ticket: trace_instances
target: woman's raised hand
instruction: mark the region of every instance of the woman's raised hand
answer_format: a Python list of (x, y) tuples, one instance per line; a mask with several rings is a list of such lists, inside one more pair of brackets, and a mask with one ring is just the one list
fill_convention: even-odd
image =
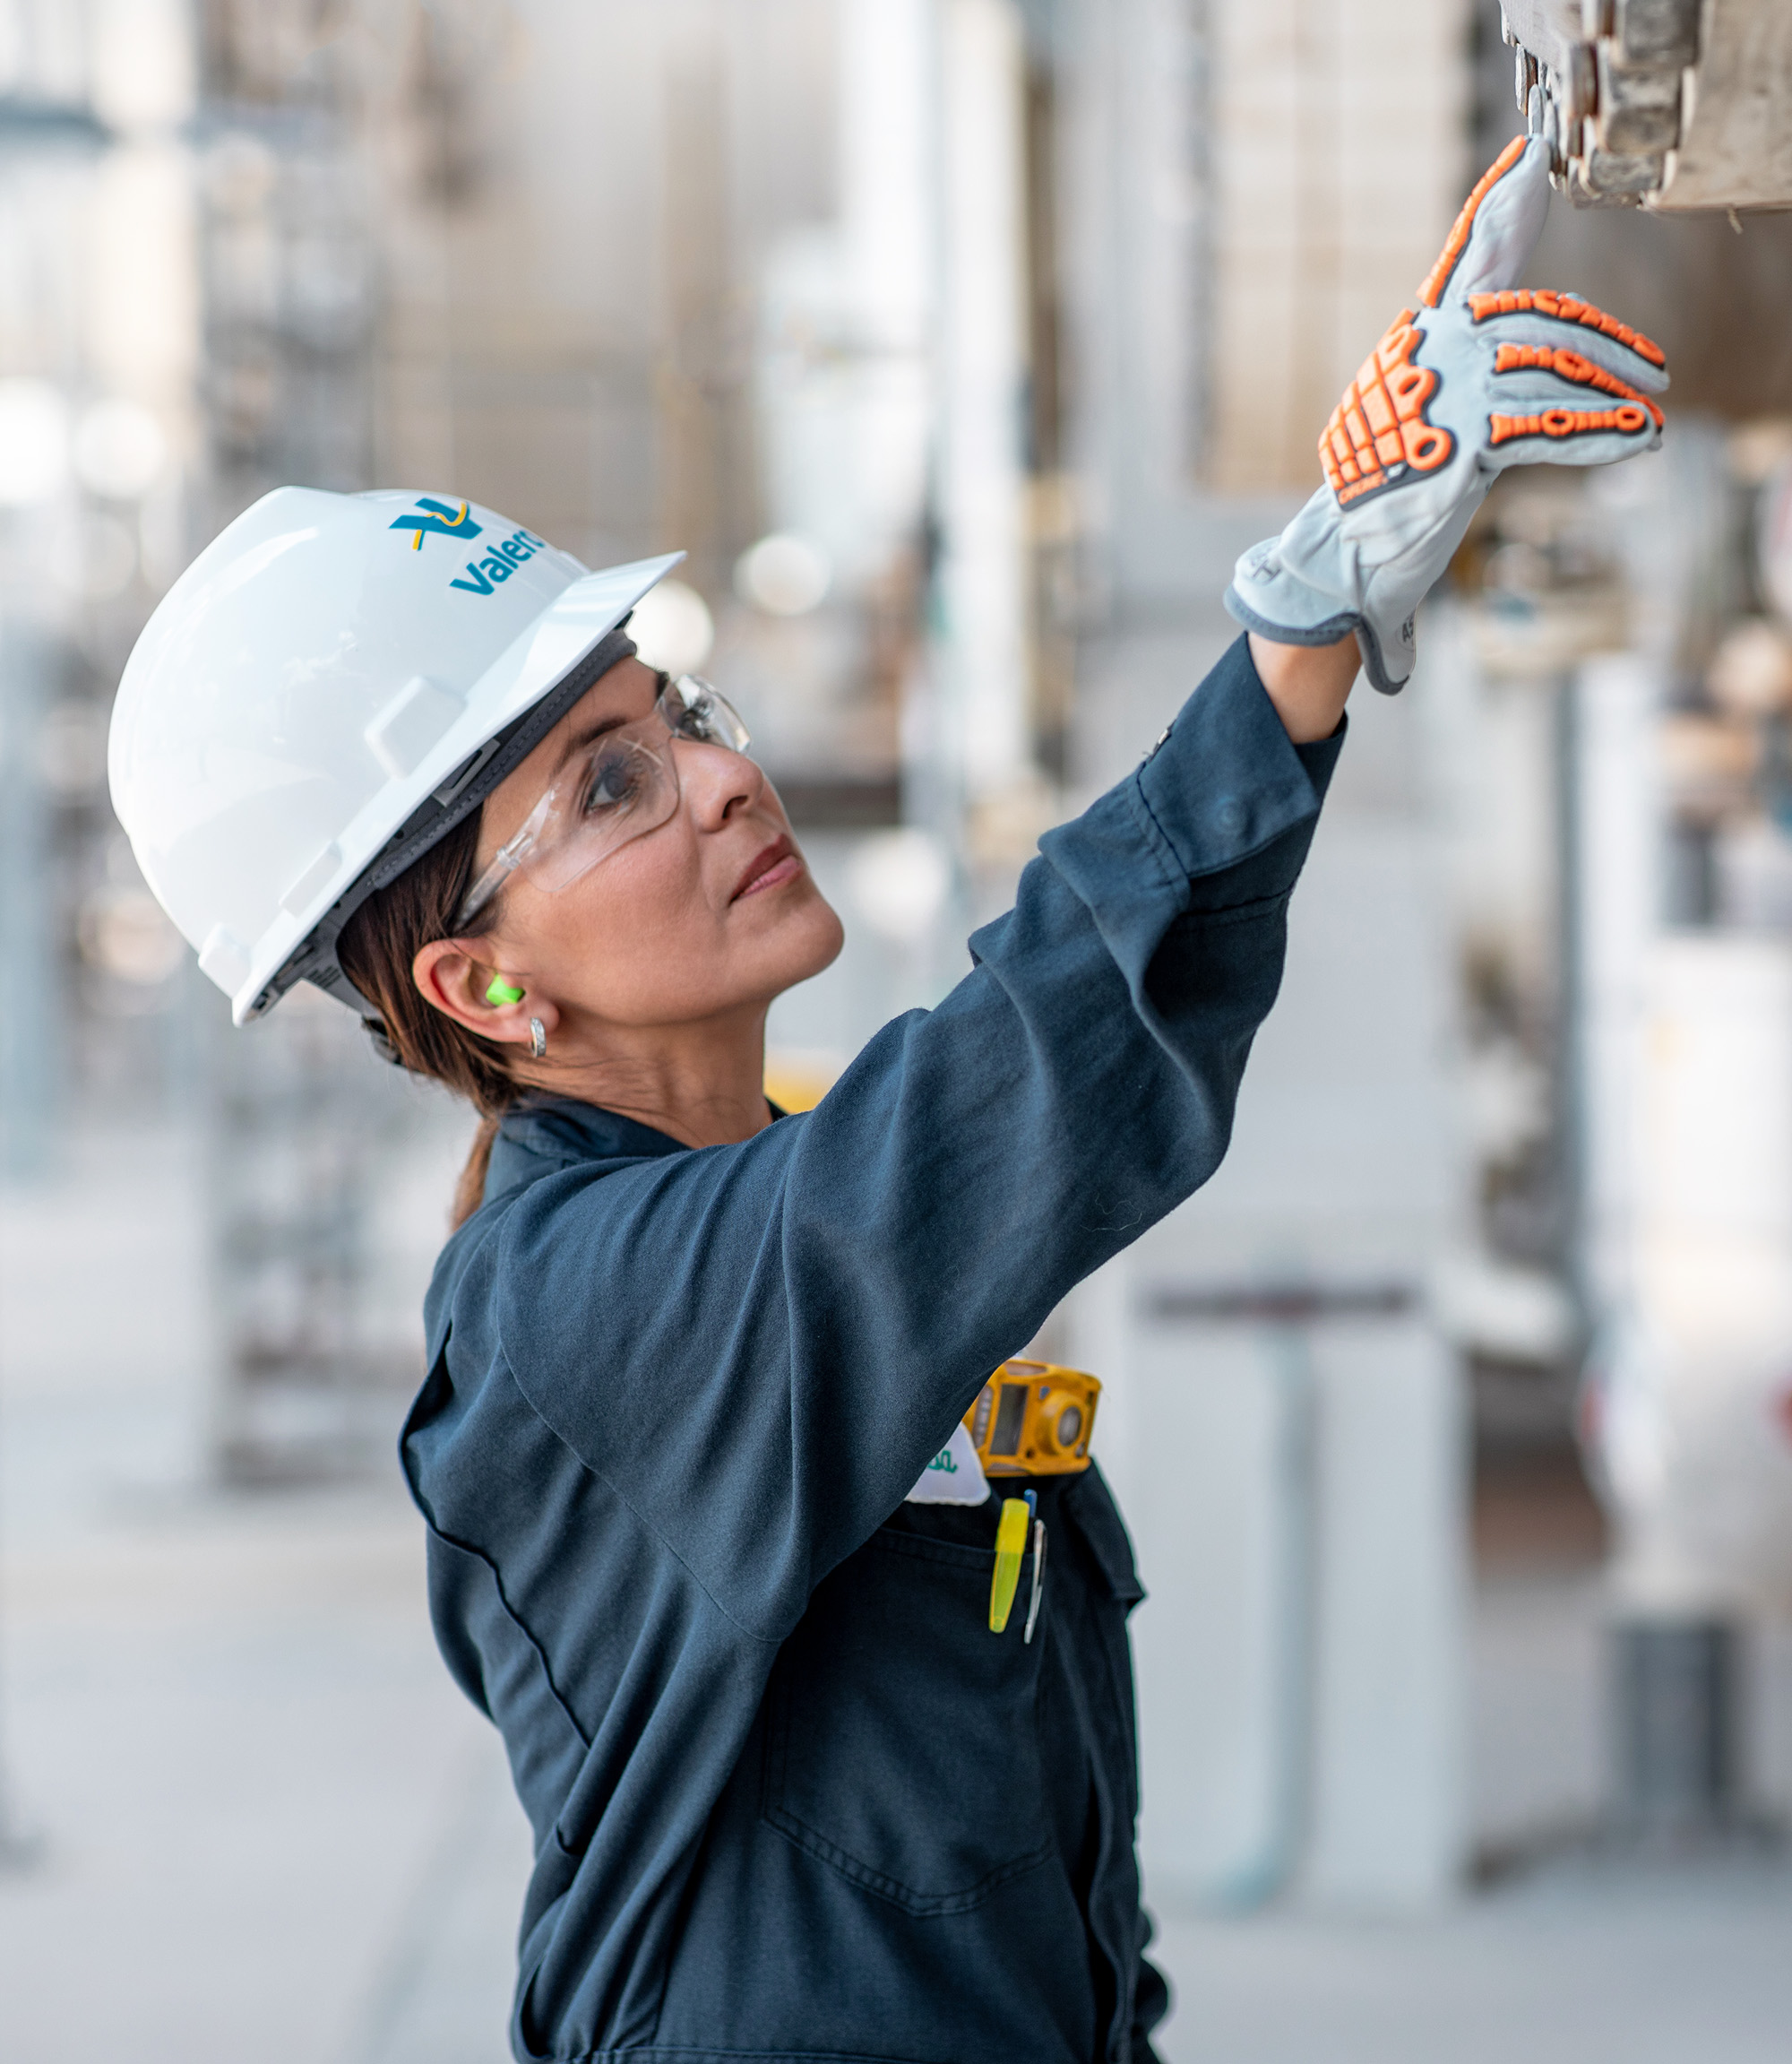
[(1406, 683), (1416, 660), (1414, 618), (1418, 604), (1443, 571), (1498, 471), (1515, 463), (1604, 464), (1658, 445), (1664, 417), (1654, 397), (1668, 385), (1663, 353), (1649, 339), (1574, 295), (1517, 287), (1548, 212), (1548, 147), (1537, 136), (1514, 139), (1470, 194), (1412, 308), (1403, 309), (1347, 388), (1319, 441), (1325, 483), (1279, 537), (1256, 545), (1238, 560), (1226, 606), (1248, 628), (1277, 644), (1326, 646), (1354, 632), (1374, 687), (1391, 694)]

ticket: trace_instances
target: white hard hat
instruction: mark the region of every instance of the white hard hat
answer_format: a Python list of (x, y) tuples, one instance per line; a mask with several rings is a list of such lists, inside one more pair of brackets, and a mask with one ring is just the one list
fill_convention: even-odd
[(146, 626), (124, 671), (112, 721), (108, 764), (113, 803), (147, 883), (244, 1024), (306, 979), (357, 1008), (366, 1007), (336, 962), (335, 939), (350, 913), (473, 810), (600, 673), (634, 650), (619, 628), (638, 600), (683, 558), (680, 553), (590, 574), (579, 561), (492, 510), (452, 497), (385, 491), (350, 496), (290, 487), (271, 492), (226, 528), (171, 588)]

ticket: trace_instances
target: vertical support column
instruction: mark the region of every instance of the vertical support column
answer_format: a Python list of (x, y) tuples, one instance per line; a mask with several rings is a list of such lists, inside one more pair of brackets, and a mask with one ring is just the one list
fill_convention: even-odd
[[(0, 1589), (0, 1872), (26, 1870), (37, 1861), (41, 1851), (40, 1838), (20, 1819), (10, 1783), (7, 1735), (5, 1727), (6, 1659), (4, 1648), (4, 1591)], [(4, 1428), (0, 1428), (0, 1441), (4, 1441)]]
[(664, 354), (657, 379), (661, 438), (661, 536), (689, 550), (688, 575), (698, 590), (717, 594), (733, 550), (745, 541), (735, 521), (740, 488), (732, 460), (722, 361), (732, 269), (727, 217), (727, 82), (719, 52), (705, 34), (675, 45), (668, 51), (662, 168), (664, 228), (660, 246), (665, 281)]
[(56, 1084), (55, 1053), (58, 980), (53, 938), (52, 878), (47, 850), (47, 814), (36, 762), (38, 732), (48, 695), (49, 644), (43, 630), (15, 605), (0, 611), (0, 961), (14, 1007), (0, 1015), (0, 1175), (14, 1178), (34, 1175), (44, 1163)]
[(1421, 1313), (1402, 1318), (1345, 1317), (1314, 1333), (1317, 1447), (1314, 1565), (1316, 1574), (1312, 1809), (1299, 1888), (1309, 1900), (1330, 1904), (1412, 1911), (1445, 1900), (1457, 1879), (1466, 1846), (1463, 1635), (1468, 1583), (1462, 1484), (1465, 1440), (1460, 1387), (1450, 1350)]
[(1210, 437), (1202, 471), (1219, 491), (1309, 490), (1316, 476), (1314, 443), (1340, 387), (1423, 275), (1467, 186), (1461, 141), (1468, 83), (1464, 5), (1415, 7), (1392, 0), (1208, 0), (1204, 10), (1212, 65)]
[(936, 578), (945, 744), (967, 802), (994, 797), (1024, 781), (1032, 767), (1029, 712), (1023, 414), (1026, 366), (1025, 52), (1021, 24), (1012, 0), (941, 0), (939, 15), (941, 256), (938, 334), (939, 443), (935, 480), (941, 555)]
[[(1105, 1400), (1097, 1443), (1133, 1525), (1147, 1601), (1134, 1621), (1145, 1805), (1142, 1843), (1150, 1887), (1232, 1912), (1252, 1910), (1287, 1892), (1301, 1870), (1311, 1832), (1315, 1750), (1313, 1697), (1319, 1601), (1314, 1549), (1316, 1437), (1313, 1344), (1307, 1327), (1232, 1314), (1223, 1295), (1183, 1317), (1171, 1299), (1136, 1296), (1128, 1342), (1122, 1356), (1096, 1364), (1117, 1379)], [(1136, 1435), (1123, 1455), (1107, 1455), (1109, 1396), (1131, 1407)]]
[(1736, 1825), (1742, 1809), (1740, 1719), (1744, 1630), (1739, 1622), (1727, 1619), (1658, 1617), (1622, 1621), (1613, 1630), (1612, 1662), (1617, 1768), (1617, 1834), (1636, 1842), (1674, 1844), (1724, 1834)]
[[(0, 609), (0, 967), (4, 967), (13, 1007), (0, 1015), (0, 1179), (27, 1178), (39, 1171), (47, 1154), (53, 1079), (51, 1030), (57, 1023), (46, 809), (35, 759), (39, 723), (47, 695), (47, 645), (40, 631), (15, 607)], [(0, 1704), (0, 1870), (31, 1862), (37, 1846), (14, 1818), (5, 1757), (4, 1706)], [(6, 1680), (0, 1666), (0, 1701)]]
[(1102, 1463), (1133, 1525), (1147, 1602), (1134, 1621), (1146, 1806), (1142, 1838), (1151, 1885), (1226, 1911), (1250, 1910), (1286, 1894), (1331, 1906), (1412, 1911), (1447, 1898), (1460, 1871), (1465, 1843), (1462, 1632), (1468, 1568), (1461, 1532), (1461, 1395), (1449, 1352), (1420, 1308), (1401, 1309), (1401, 1285), (1259, 1281), (1185, 1287), (1152, 1282), (1153, 1261), (1125, 1256), (1073, 1305), (1073, 1352), (1110, 1377), (1099, 1439)]
[(1633, 1062), (1633, 1176), (1627, 1295), (1596, 1366), (1588, 1421), (1597, 1438), (1601, 1489), (1617, 1523), (1610, 1680), (1615, 1833), (1625, 1839), (1682, 1844), (1727, 1839), (1750, 1828), (1740, 1725), (1741, 1656), (1753, 1619), (1781, 1596), (1792, 1559), (1792, 1457), (1772, 1432), (1786, 1382), (1785, 1344), (1792, 1318), (1792, 952), (1785, 938), (1720, 927), (1662, 932), (1650, 942)]
[[(927, 203), (934, 110), (930, 103), (935, 47), (930, 0), (841, 0), (840, 24), (839, 118), (840, 213), (847, 276), (857, 329), (866, 348), (900, 361), (917, 358), (926, 348), (935, 258)], [(909, 453), (892, 453), (896, 508), (902, 508)], [(892, 433), (900, 437), (909, 427), (899, 414)]]
[(1661, 688), (1654, 669), (1634, 654), (1590, 659), (1574, 683), (1575, 774), (1579, 797), (1575, 827), (1577, 1050), (1574, 1055), (1581, 1136), (1580, 1274), (1592, 1326), (1601, 1326), (1630, 1297), (1635, 1179), (1633, 1112), (1637, 1091), (1637, 1044), (1641, 1033), (1647, 952), (1661, 905), (1658, 815), (1653, 730)]
[[(7, 1659), (5, 1645), (4, 1531), (5, 1507), (0, 1498), (0, 1872), (26, 1869), (37, 1861), (41, 1846), (39, 1837), (20, 1820), (11, 1783), (6, 1722)], [(0, 1413), (0, 1486), (4, 1486), (4, 1465), (5, 1430), (4, 1413)], [(0, 1403), (4, 1402), (4, 1337), (0, 1335)]]

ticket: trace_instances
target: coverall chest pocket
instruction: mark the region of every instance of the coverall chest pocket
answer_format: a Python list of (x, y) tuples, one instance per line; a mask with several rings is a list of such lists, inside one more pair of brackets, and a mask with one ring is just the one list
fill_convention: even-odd
[(999, 1637), (987, 1627), (994, 1551), (884, 1529), (825, 1580), (780, 1654), (771, 1679), (762, 1813), (771, 1827), (868, 1891), (920, 1916), (964, 1913), (1043, 1860), (1051, 1845), (1042, 1786), (1037, 1701), (1041, 1639), (1025, 1645), (1020, 1609)]

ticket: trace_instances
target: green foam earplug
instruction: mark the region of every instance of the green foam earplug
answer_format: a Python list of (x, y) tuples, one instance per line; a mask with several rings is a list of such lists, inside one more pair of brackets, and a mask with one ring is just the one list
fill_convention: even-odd
[(511, 987), (500, 974), (495, 976), (486, 993), (486, 1001), (495, 1006), (508, 1006), (521, 1000), (525, 992), (521, 989)]

